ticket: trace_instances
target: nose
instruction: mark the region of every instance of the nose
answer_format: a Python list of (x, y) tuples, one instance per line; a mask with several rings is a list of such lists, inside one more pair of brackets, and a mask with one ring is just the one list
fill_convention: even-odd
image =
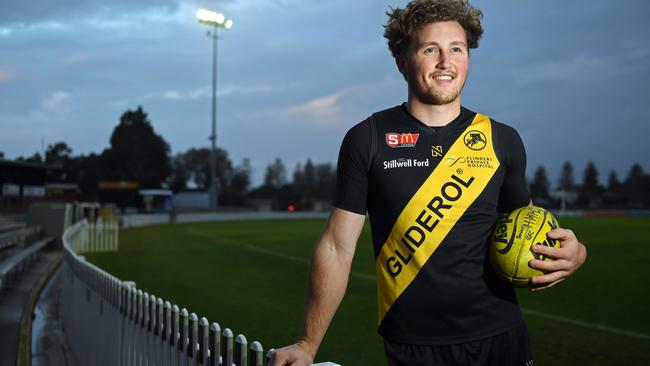
[(438, 61), (436, 65), (437, 68), (442, 69), (447, 69), (451, 67), (450, 59), (449, 54), (447, 51), (441, 51), (439, 55)]

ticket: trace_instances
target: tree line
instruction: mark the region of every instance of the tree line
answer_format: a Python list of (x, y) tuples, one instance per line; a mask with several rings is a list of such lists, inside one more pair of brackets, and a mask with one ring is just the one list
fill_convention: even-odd
[(608, 173), (606, 185), (600, 183), (598, 170), (593, 162), (589, 161), (584, 170), (580, 181), (576, 180), (573, 164), (567, 160), (563, 165), (557, 184), (553, 187), (550, 182), (545, 168), (541, 166), (537, 167), (529, 186), (533, 202), (538, 205), (549, 208), (561, 208), (563, 199), (570, 208), (589, 209), (637, 209), (650, 207), (650, 175), (645, 174), (640, 164), (635, 163), (630, 167), (624, 180), (620, 180), (616, 171), (612, 170)]
[[(211, 185), (210, 163), (211, 151), (208, 147), (192, 148), (171, 156), (169, 144), (156, 132), (142, 107), (123, 113), (109, 140), (109, 146), (100, 153), (74, 156), (70, 147), (64, 141), (48, 145), (43, 157), (37, 152), (27, 157), (20, 156), (15, 160), (48, 165), (47, 181), (51, 183), (67, 182), (79, 184), (79, 200), (95, 201), (101, 200), (100, 182), (135, 182), (140, 189), (167, 188), (175, 193), (189, 190), (206, 191)], [(263, 184), (251, 189), (252, 168), (250, 160), (246, 158), (238, 164), (233, 163), (225, 149), (216, 148), (216, 175), (219, 189), (218, 204), (224, 206), (245, 206), (257, 201), (267, 201), (273, 208), (282, 209), (293, 203), (297, 209), (312, 209), (318, 201), (328, 201), (333, 193), (335, 171), (331, 164), (315, 164), (308, 158), (304, 164), (299, 163), (294, 169), (291, 182), (287, 177), (287, 171), (281, 159), (276, 159), (267, 166)]]
[[(124, 112), (110, 137), (109, 146), (100, 153), (73, 156), (71, 148), (63, 141), (48, 145), (43, 157), (38, 153), (17, 160), (47, 164), (50, 168), (47, 173), (47, 182), (70, 182), (78, 184), (80, 199), (91, 201), (100, 200), (99, 182), (118, 181), (137, 182), (139, 188), (167, 188), (175, 192), (190, 190), (206, 191), (211, 184), (210, 163), (210, 149), (206, 147), (188, 149), (171, 156), (169, 145), (154, 129), (145, 111), (141, 107)], [(252, 166), (249, 159), (244, 159), (238, 164), (233, 163), (226, 150), (217, 147), (216, 166), (219, 191), (218, 204), (224, 206), (245, 206), (262, 202), (276, 209), (286, 209), (290, 204), (301, 210), (317, 209), (328, 203), (333, 196), (336, 179), (336, 170), (331, 163), (315, 164), (309, 159), (296, 165), (290, 174), (281, 159), (277, 158), (266, 166), (263, 183), (257, 187), (251, 187)], [(650, 208), (650, 175), (646, 174), (638, 163), (632, 165), (622, 181), (613, 170), (609, 172), (606, 185), (599, 184), (599, 173), (594, 163), (590, 161), (585, 168), (580, 181), (576, 180), (573, 165), (568, 161), (563, 164), (558, 183), (552, 186), (544, 166), (537, 167), (529, 186), (534, 204), (550, 208), (561, 208), (563, 200), (571, 208)]]

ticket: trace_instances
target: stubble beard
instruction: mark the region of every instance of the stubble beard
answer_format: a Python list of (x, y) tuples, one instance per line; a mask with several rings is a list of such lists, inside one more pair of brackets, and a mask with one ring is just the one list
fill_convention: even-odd
[(444, 105), (449, 104), (453, 102), (459, 98), (464, 86), (465, 80), (460, 87), (450, 90), (442, 91), (438, 91), (431, 87), (424, 90), (420, 90), (419, 88), (412, 88), (416, 97), (420, 102), (424, 104), (435, 105)]

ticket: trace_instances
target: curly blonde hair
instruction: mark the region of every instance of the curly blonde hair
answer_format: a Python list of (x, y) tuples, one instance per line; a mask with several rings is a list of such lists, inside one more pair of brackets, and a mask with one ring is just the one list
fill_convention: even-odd
[(468, 48), (477, 48), (479, 40), (483, 32), (481, 24), (482, 12), (478, 9), (471, 6), (467, 0), (413, 0), (406, 5), (404, 9), (392, 8), (386, 13), (389, 18), (385, 28), (384, 36), (388, 41), (388, 46), (393, 57), (397, 57), (408, 48), (412, 34), (426, 24), (445, 21), (457, 21), (465, 30)]

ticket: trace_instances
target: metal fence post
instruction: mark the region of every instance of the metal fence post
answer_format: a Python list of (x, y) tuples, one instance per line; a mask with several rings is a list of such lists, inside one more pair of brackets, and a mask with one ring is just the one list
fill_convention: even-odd
[(178, 353), (179, 365), (183, 366), (187, 366), (187, 353), (188, 323), (188, 319), (189, 315), (187, 309), (183, 308), (180, 313), (181, 323), (181, 328), (180, 337), (178, 345)]
[(164, 306), (164, 327), (162, 333), (162, 355), (163, 361), (160, 363), (165, 366), (171, 366), (170, 358), (169, 345), (170, 344), (169, 340), (171, 337), (171, 328), (172, 324), (171, 319), (171, 304), (169, 301), (165, 301)]
[(250, 365), (253, 366), (264, 366), (264, 359), (263, 348), (261, 344), (257, 341), (254, 341), (250, 346), (250, 351), (249, 355)]
[(149, 345), (147, 341), (149, 338), (147, 333), (147, 329), (149, 326), (149, 295), (146, 291), (144, 294), (142, 306), (142, 321), (140, 324), (140, 331), (141, 337), (140, 339), (142, 347), (141, 347), (140, 351), (142, 355), (142, 366), (148, 366), (149, 364), (148, 360), (149, 356), (147, 353)]
[(132, 347), (132, 330), (133, 308), (132, 299), (133, 301), (133, 292), (135, 284), (132, 285), (127, 281), (123, 282), (124, 292), (124, 301), (125, 317), (123, 321), (123, 331), (122, 346), (123, 366), (130, 366), (130, 354)]
[(235, 350), (234, 358), (236, 366), (248, 366), (247, 357), (248, 352), (247, 351), (247, 347), (248, 345), (247, 340), (244, 335), (240, 334), (235, 338)]
[(163, 310), (163, 302), (161, 298), (158, 298), (156, 303), (157, 313), (157, 319), (156, 323), (157, 325), (154, 340), (156, 356), (155, 358), (156, 364), (158, 366), (162, 365), (163, 359), (162, 355), (163, 351), (162, 342), (162, 334), (164, 325)]
[(135, 359), (134, 352), (134, 341), (135, 343), (134, 334), (134, 323), (136, 318), (137, 306), (137, 296), (136, 287), (134, 286), (129, 288), (128, 293), (128, 299), (129, 317), (127, 322), (128, 324), (126, 331), (127, 336), (125, 342), (126, 340), (127, 358), (128, 362), (127, 363), (128, 366), (135, 366), (134, 359)]
[(203, 366), (207, 365), (208, 358), (209, 336), (209, 323), (206, 317), (201, 317), (199, 324), (199, 342), (198, 363)]
[(170, 339), (170, 361), (173, 366), (178, 366), (178, 355), (179, 333), (180, 322), (179, 317), (179, 310), (178, 306), (174, 304), (172, 308), (172, 333)]
[(156, 297), (152, 294), (150, 294), (149, 303), (150, 306), (148, 310), (149, 314), (149, 323), (147, 329), (147, 347), (148, 345), (147, 354), (147, 364), (152, 366), (156, 364), (156, 360), (157, 356), (155, 344), (155, 339), (157, 323), (156, 321), (157, 319)]
[(209, 333), (210, 333), (210, 342), (209, 346), (210, 350), (210, 355), (209, 366), (219, 366), (221, 363), (220, 358), (221, 360), (221, 334), (220, 336), (221, 329), (218, 323), (214, 322), (210, 325)]
[(137, 318), (136, 319), (136, 334), (135, 332), (136, 339), (135, 343), (136, 349), (136, 366), (143, 366), (143, 355), (142, 326), (144, 322), (144, 299), (142, 290), (138, 290)]
[(223, 365), (232, 366), (233, 364), (233, 332), (227, 327), (222, 333), (222, 358), (223, 356), (222, 363)]
[(187, 350), (187, 364), (193, 366), (197, 366), (197, 352), (198, 330), (198, 318), (195, 313), (191, 313), (189, 319), (189, 340)]

